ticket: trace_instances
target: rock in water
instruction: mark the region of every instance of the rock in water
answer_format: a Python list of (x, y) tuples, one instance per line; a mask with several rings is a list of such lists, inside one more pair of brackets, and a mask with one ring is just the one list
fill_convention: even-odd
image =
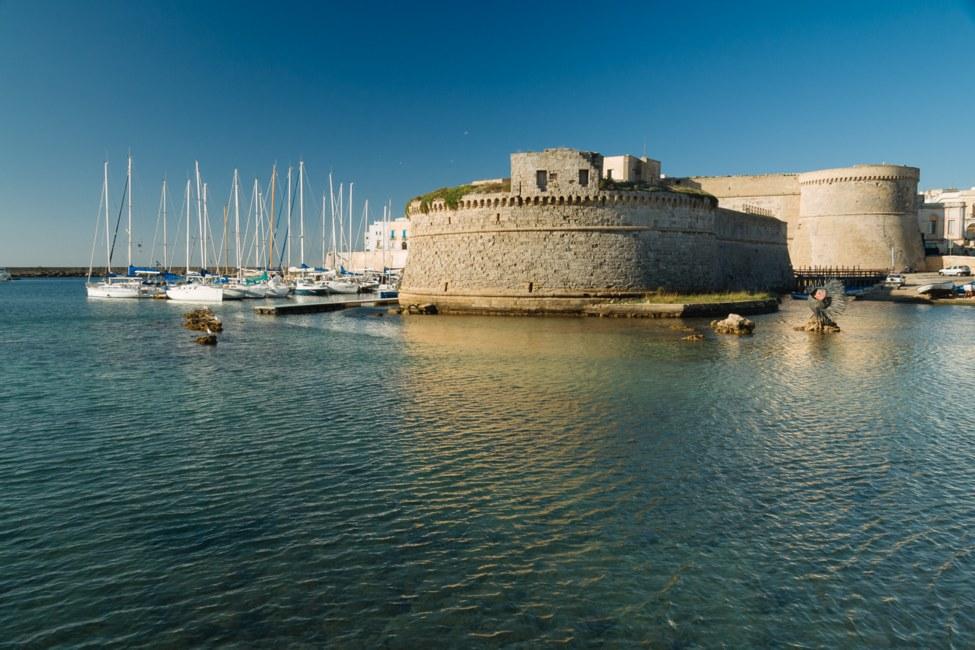
[(204, 345), (217, 345), (217, 337), (214, 333), (201, 336), (197, 337), (194, 339), (197, 344)]
[(826, 334), (838, 333), (841, 331), (838, 325), (831, 321), (823, 323), (814, 315), (803, 325), (794, 327), (794, 331), (802, 331)]
[(724, 320), (717, 320), (711, 321), (710, 326), (717, 334), (730, 334), (739, 336), (752, 334), (755, 326), (754, 322), (740, 315), (731, 313)]
[(222, 323), (208, 307), (202, 307), (183, 314), (184, 326), (188, 329), (206, 332), (222, 332)]

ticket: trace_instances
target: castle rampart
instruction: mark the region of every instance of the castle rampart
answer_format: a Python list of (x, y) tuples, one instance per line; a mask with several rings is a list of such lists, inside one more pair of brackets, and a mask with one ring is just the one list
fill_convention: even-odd
[(864, 268), (919, 267), (923, 260), (923, 246), (917, 222), (915, 200), (919, 171), (912, 167), (882, 164), (823, 170), (799, 174), (788, 173), (745, 176), (696, 177), (667, 180), (671, 184), (698, 188), (717, 197), (721, 207), (745, 212), (772, 215), (788, 224), (788, 245), (793, 266), (859, 266)]
[(812, 264), (822, 266), (860, 266), (865, 268), (920, 267), (924, 257), (923, 245), (917, 222), (917, 186), (920, 172), (917, 168), (894, 165), (858, 165), (850, 168), (828, 169), (799, 175), (800, 195), (800, 214), (794, 242), (800, 258), (808, 258)]
[(684, 292), (785, 288), (791, 280), (784, 224), (777, 219), (719, 209), (713, 197), (647, 185), (632, 190), (599, 186), (599, 154), (561, 150), (512, 155), (511, 191), (467, 194), (455, 200), (413, 201), (408, 210), (412, 231), (411, 251), (401, 287), (400, 300), (404, 303), (434, 302), (441, 310), (519, 312), (581, 311), (585, 305), (613, 298), (635, 297), (660, 288)]

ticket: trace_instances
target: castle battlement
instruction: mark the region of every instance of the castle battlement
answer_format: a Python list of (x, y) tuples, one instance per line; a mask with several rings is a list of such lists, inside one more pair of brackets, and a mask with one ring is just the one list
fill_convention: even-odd
[(620, 182), (602, 177), (602, 154), (567, 149), (511, 154), (511, 181), (492, 182), (489, 192), (474, 184), (438, 190), (411, 201), (407, 210), (411, 223), (411, 252), (401, 286), (401, 303), (434, 302), (443, 311), (489, 311), (514, 312), (579, 311), (587, 304), (614, 298), (633, 297), (662, 288), (681, 292), (784, 288), (791, 282), (785, 224), (775, 218), (720, 209), (715, 198), (692, 187), (672, 187), (650, 182)]

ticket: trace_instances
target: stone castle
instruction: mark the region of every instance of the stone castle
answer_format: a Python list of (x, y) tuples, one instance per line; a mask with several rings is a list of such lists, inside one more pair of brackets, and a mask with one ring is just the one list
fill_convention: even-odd
[(695, 177), (667, 180), (675, 185), (695, 188), (716, 196), (721, 207), (776, 217), (788, 224), (788, 239), (791, 262), (795, 268), (817, 266), (860, 267), (864, 269), (919, 268), (924, 264), (924, 243), (918, 224), (918, 168), (897, 165), (873, 164), (795, 174), (775, 174), (751, 176)]
[(597, 153), (561, 148), (511, 155), (511, 179), (477, 182), (465, 187), (441, 189), (412, 201), (406, 210), (411, 223), (410, 255), (399, 290), (401, 304), (433, 303), (442, 311), (526, 313), (579, 312), (588, 304), (621, 298), (634, 298), (660, 289), (687, 293), (732, 290), (776, 290), (789, 288), (792, 280), (787, 238), (788, 224), (775, 216), (728, 208), (689, 179), (669, 185), (661, 180), (659, 161), (631, 156), (604, 157)]

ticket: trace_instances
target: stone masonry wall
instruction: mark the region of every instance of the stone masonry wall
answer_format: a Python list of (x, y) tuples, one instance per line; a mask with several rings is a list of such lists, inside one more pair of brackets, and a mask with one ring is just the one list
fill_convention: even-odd
[(874, 269), (921, 267), (924, 259), (923, 245), (917, 221), (917, 184), (920, 172), (917, 168), (894, 165), (858, 165), (853, 167), (815, 171), (800, 175), (800, 216), (796, 238), (809, 253), (799, 258), (797, 265), (832, 266), (855, 266)]
[(411, 208), (412, 234), (410, 255), (401, 286), (401, 302), (432, 302), (447, 310), (526, 312), (533, 311), (577, 311), (582, 305), (615, 297), (634, 296), (660, 288), (683, 292), (784, 288), (791, 282), (784, 224), (775, 219), (715, 209), (707, 198), (664, 192), (600, 192), (596, 195), (522, 196), (511, 194), (468, 195), (455, 210), (436, 200), (425, 213), (415, 203)]
[[(603, 155), (592, 152), (582, 152), (572, 149), (547, 149), (542, 152), (511, 153), (511, 189), (513, 193), (524, 196), (547, 195), (593, 195), (599, 192), (598, 184), (602, 171)], [(540, 169), (546, 172), (544, 187), (539, 187), (537, 174)], [(583, 169), (587, 176), (585, 185), (580, 184), (580, 173)]]

